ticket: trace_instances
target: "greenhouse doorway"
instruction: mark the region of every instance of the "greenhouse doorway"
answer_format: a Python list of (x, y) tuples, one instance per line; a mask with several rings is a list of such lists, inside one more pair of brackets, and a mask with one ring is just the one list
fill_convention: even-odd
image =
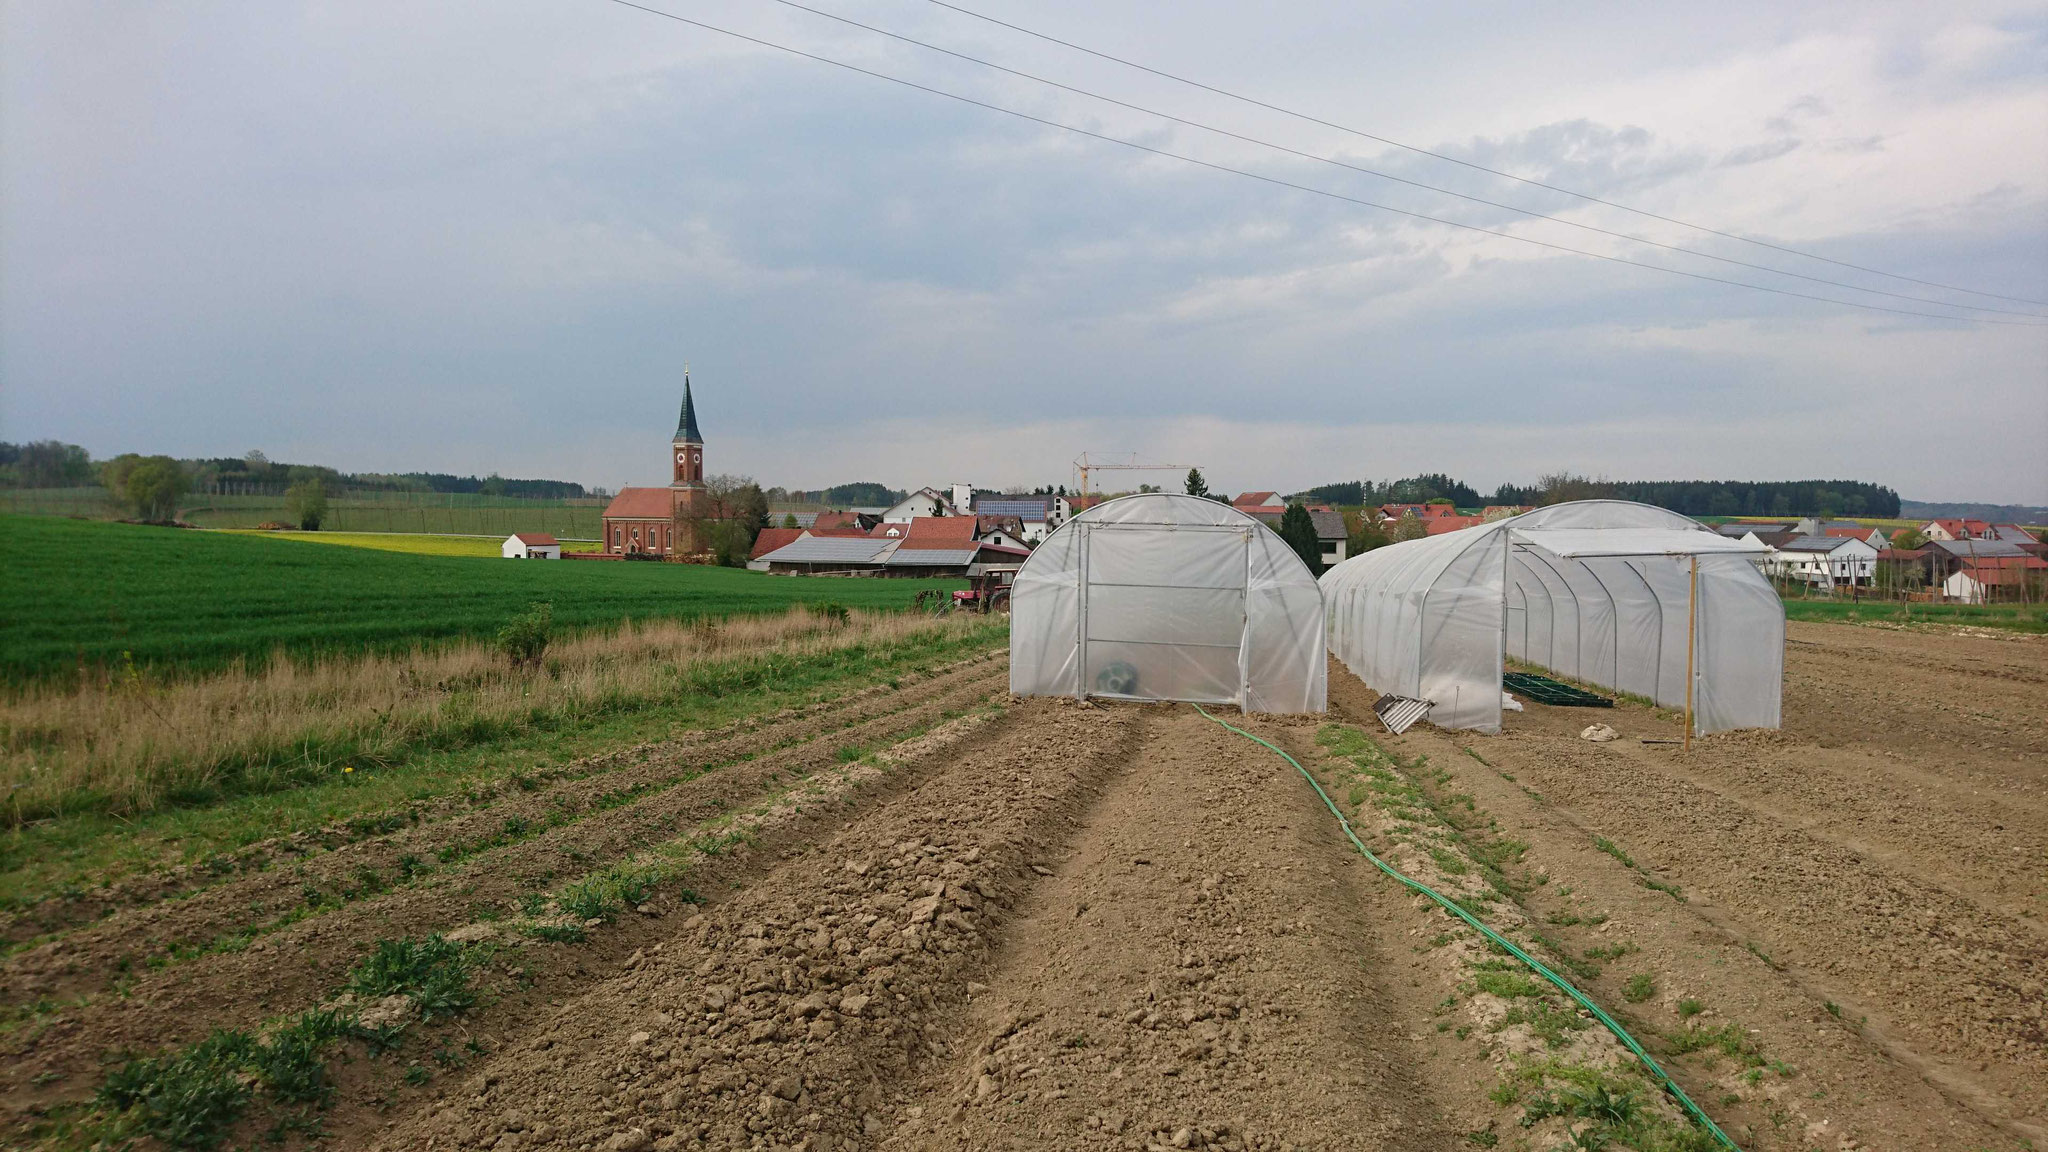
[(1011, 689), (1016, 694), (1240, 705), (1245, 711), (1320, 712), (1325, 709), (1326, 679), (1322, 592), (1309, 570), (1279, 537), (1258, 520), (1216, 501), (1173, 494), (1143, 494), (1105, 502), (1074, 517), (1040, 545), (1016, 576), (1012, 600)]

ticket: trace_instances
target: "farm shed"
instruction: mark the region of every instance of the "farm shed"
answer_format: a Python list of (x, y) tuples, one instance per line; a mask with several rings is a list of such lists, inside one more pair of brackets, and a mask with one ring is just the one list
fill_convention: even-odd
[(505, 539), (501, 547), (501, 557), (506, 558), (531, 559), (562, 559), (562, 548), (558, 540), (551, 535), (534, 533), (515, 533)]
[(1499, 731), (1503, 661), (1512, 657), (1582, 681), (1653, 699), (1665, 707), (1693, 706), (1695, 732), (1779, 727), (1785, 626), (1780, 598), (1752, 563), (1760, 546), (1727, 538), (1680, 514), (1628, 501), (1596, 500), (1560, 504), (1462, 530), (1380, 548), (1346, 561), (1323, 574), (1334, 654), (1377, 691), (1431, 701), (1430, 721), (1444, 727)]
[(1252, 516), (1212, 500), (1155, 492), (1105, 501), (1069, 519), (1034, 551), (1015, 577), (1012, 602), (1011, 691), (1018, 694), (1240, 704), (1246, 711), (1289, 713), (1325, 711), (1326, 671), (1323, 596), (1311, 573), (1284, 541)]

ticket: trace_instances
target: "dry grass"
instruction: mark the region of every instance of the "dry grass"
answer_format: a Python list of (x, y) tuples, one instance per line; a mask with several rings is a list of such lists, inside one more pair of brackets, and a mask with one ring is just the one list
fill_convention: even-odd
[(394, 763), (421, 749), (470, 745), (516, 731), (543, 730), (602, 714), (770, 684), (835, 655), (841, 663), (876, 648), (957, 640), (987, 623), (971, 618), (796, 609), (784, 615), (693, 622), (652, 621), (558, 639), (539, 669), (516, 670), (494, 645), (467, 640), (397, 655), (323, 660), (274, 657), (259, 671), (240, 669), (197, 681), (158, 683), (134, 674), (110, 676), (75, 690), (30, 690), (0, 704), (0, 819), (13, 826), (52, 816), (95, 810), (124, 815), (307, 783), (340, 772)]

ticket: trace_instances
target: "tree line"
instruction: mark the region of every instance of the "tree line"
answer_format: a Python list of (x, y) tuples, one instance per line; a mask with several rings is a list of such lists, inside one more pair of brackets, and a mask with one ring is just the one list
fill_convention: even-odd
[(1901, 498), (1888, 486), (1851, 480), (1747, 481), (1616, 481), (1562, 472), (1541, 477), (1534, 485), (1500, 484), (1489, 496), (1443, 473), (1429, 473), (1398, 480), (1354, 481), (1321, 485), (1289, 498), (1314, 503), (1375, 507), (1384, 504), (1443, 502), (1474, 509), (1489, 505), (1545, 505), (1573, 500), (1603, 498), (1627, 500), (1665, 508), (1688, 516), (1861, 516), (1896, 519), (1900, 514)]

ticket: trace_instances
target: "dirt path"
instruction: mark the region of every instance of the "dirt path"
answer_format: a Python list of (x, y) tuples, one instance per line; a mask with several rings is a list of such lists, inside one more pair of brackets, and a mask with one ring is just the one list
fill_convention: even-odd
[(955, 1031), (954, 1054), (921, 1077), (913, 1110), (885, 1147), (1053, 1149), (1156, 1145), (1270, 1148), (1451, 1149), (1463, 1143), (1445, 1105), (1480, 1093), (1429, 1073), (1425, 1047), (1408, 1039), (1439, 992), (1422, 992), (1406, 975), (1413, 958), (1389, 951), (1386, 922), (1414, 915), (1342, 843), (1337, 827), (1286, 763), (1184, 708), (1150, 709), (1144, 742), (1037, 887)]

